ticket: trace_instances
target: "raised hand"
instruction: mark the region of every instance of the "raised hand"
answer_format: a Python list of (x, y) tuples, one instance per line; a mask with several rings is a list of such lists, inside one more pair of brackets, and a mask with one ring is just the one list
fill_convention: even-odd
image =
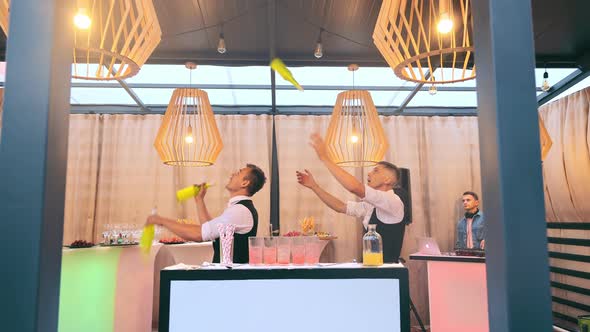
[(317, 186), (317, 184), (312, 174), (306, 169), (303, 171), (305, 172), (297, 171), (296, 170), (296, 174), (298, 183), (308, 188), (312, 189)]
[(310, 136), (310, 140), (311, 140), (310, 144), (314, 149), (319, 159), (323, 161), (328, 159), (328, 157), (326, 145), (324, 141), (320, 135), (316, 133), (315, 133)]
[(195, 196), (195, 200), (204, 200), (204, 198), (207, 192), (207, 188), (206, 183), (203, 183), (196, 185), (199, 189), (199, 191), (197, 195)]

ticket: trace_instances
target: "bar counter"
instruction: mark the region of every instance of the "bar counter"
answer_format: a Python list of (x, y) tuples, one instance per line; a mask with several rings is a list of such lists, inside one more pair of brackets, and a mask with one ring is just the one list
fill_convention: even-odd
[(206, 266), (182, 266), (170, 267), (161, 271), (160, 287), (160, 332), (206, 331), (213, 330), (251, 332), (276, 331), (293, 332), (307, 331), (314, 332), (336, 331), (409, 332), (409, 305), (408, 270), (400, 264), (388, 264), (378, 267), (365, 267), (355, 263), (333, 264), (320, 263), (312, 266), (265, 266), (235, 265), (231, 268), (219, 265)]

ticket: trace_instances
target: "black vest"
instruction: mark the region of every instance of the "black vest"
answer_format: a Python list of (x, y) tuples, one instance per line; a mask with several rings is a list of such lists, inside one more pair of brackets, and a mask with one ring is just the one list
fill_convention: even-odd
[(368, 223), (377, 225), (376, 230), (382, 237), (383, 247), (383, 257), (384, 263), (398, 263), (402, 247), (405, 230), (405, 225), (404, 221), (394, 224), (386, 224), (380, 221), (377, 217), (375, 208)]
[[(233, 256), (233, 263), (249, 263), (249, 256), (248, 237), (255, 237), (257, 233), (258, 220), (258, 216), (257, 211), (254, 206), (252, 200), (242, 200), (235, 203), (245, 206), (249, 210), (252, 215), (253, 219), (253, 227), (248, 233), (244, 234), (240, 234), (234, 233)], [(220, 263), (220, 239), (218, 238), (213, 242), (214, 254), (213, 259), (213, 263)]]

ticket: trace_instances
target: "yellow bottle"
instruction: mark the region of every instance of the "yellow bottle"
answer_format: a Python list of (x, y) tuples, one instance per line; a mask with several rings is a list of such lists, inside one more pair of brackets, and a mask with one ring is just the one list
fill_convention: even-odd
[[(150, 252), (152, 244), (155, 234), (155, 225), (152, 224), (144, 226), (144, 228), (141, 236), (139, 245), (142, 252), (146, 254)], [(152, 215), (158, 214), (157, 213), (157, 212), (156, 208), (152, 209)]]
[[(194, 197), (198, 195), (200, 191), (200, 187), (196, 185), (192, 185), (179, 190), (176, 193), (176, 197), (179, 202), (182, 202), (186, 200)], [(205, 185), (206, 189), (214, 185), (213, 184), (207, 183)]]

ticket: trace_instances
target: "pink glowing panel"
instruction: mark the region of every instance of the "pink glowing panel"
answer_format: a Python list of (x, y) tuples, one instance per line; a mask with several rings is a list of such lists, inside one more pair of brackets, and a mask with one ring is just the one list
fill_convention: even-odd
[(488, 332), (488, 311), (485, 263), (467, 262), (427, 261), (431, 332), (444, 332), (448, 331), (459, 332)]

